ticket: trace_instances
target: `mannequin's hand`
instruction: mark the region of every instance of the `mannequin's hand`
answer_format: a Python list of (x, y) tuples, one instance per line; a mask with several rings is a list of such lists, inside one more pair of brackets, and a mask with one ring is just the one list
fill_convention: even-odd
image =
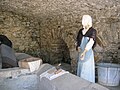
[(83, 52), (80, 57), (82, 61), (83, 59), (84, 61), (85, 53), (84, 52)]
[(87, 51), (86, 48), (83, 52), (83, 54), (82, 52), (80, 57), (82, 61), (83, 60), (84, 60), (85, 55)]

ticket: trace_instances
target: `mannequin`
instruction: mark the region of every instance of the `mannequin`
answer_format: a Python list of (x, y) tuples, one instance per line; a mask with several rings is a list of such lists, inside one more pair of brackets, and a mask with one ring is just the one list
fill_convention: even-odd
[(87, 15), (83, 15), (82, 20), (82, 22), (83, 28), (79, 30), (77, 37), (77, 47), (76, 47), (79, 54), (78, 55), (78, 63), (77, 72), (77, 76), (78, 76), (91, 82), (95, 82), (95, 71), (94, 58), (93, 49), (96, 43), (96, 31), (92, 26), (92, 20), (91, 16)]

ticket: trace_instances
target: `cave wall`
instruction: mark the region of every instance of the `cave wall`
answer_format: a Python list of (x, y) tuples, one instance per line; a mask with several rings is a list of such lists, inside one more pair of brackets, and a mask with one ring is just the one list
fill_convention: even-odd
[(23, 0), (1, 0), (0, 3), (0, 34), (3, 34), (7, 36), (13, 43), (14, 48), (16, 52), (23, 52), (36, 56), (40, 57), (46, 62), (53, 63), (57, 63), (62, 61), (63, 60), (66, 62), (70, 62), (70, 60), (75, 58), (77, 54), (76, 55), (75, 46), (75, 39), (80, 28), (82, 27), (81, 22), (82, 15), (87, 14), (91, 15), (93, 19), (93, 26), (97, 31), (97, 35), (99, 39), (99, 40), (103, 47), (100, 47), (98, 44), (95, 49), (95, 50), (97, 57), (98, 55), (97, 60), (107, 60), (111, 62), (111, 61), (119, 63), (120, 57), (119, 58), (120, 52), (120, 1), (118, 0)]

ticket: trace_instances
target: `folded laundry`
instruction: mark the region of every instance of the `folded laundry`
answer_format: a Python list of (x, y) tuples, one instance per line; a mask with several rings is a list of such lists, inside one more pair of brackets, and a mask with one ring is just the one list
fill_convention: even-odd
[(57, 74), (56, 72), (56, 68), (54, 67), (50, 69), (40, 75), (40, 79), (43, 77), (45, 77), (49, 79), (50, 80), (52, 80), (64, 74), (69, 73), (69, 72), (62, 69), (59, 69)]

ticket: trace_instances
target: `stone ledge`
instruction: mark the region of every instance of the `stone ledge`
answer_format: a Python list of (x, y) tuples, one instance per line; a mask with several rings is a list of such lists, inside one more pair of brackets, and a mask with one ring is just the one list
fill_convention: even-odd
[(12, 68), (4, 69), (0, 69), (0, 78), (5, 78), (12, 77), (16, 77), (22, 74), (30, 73), (29, 69), (23, 69), (16, 67), (17, 68)]

